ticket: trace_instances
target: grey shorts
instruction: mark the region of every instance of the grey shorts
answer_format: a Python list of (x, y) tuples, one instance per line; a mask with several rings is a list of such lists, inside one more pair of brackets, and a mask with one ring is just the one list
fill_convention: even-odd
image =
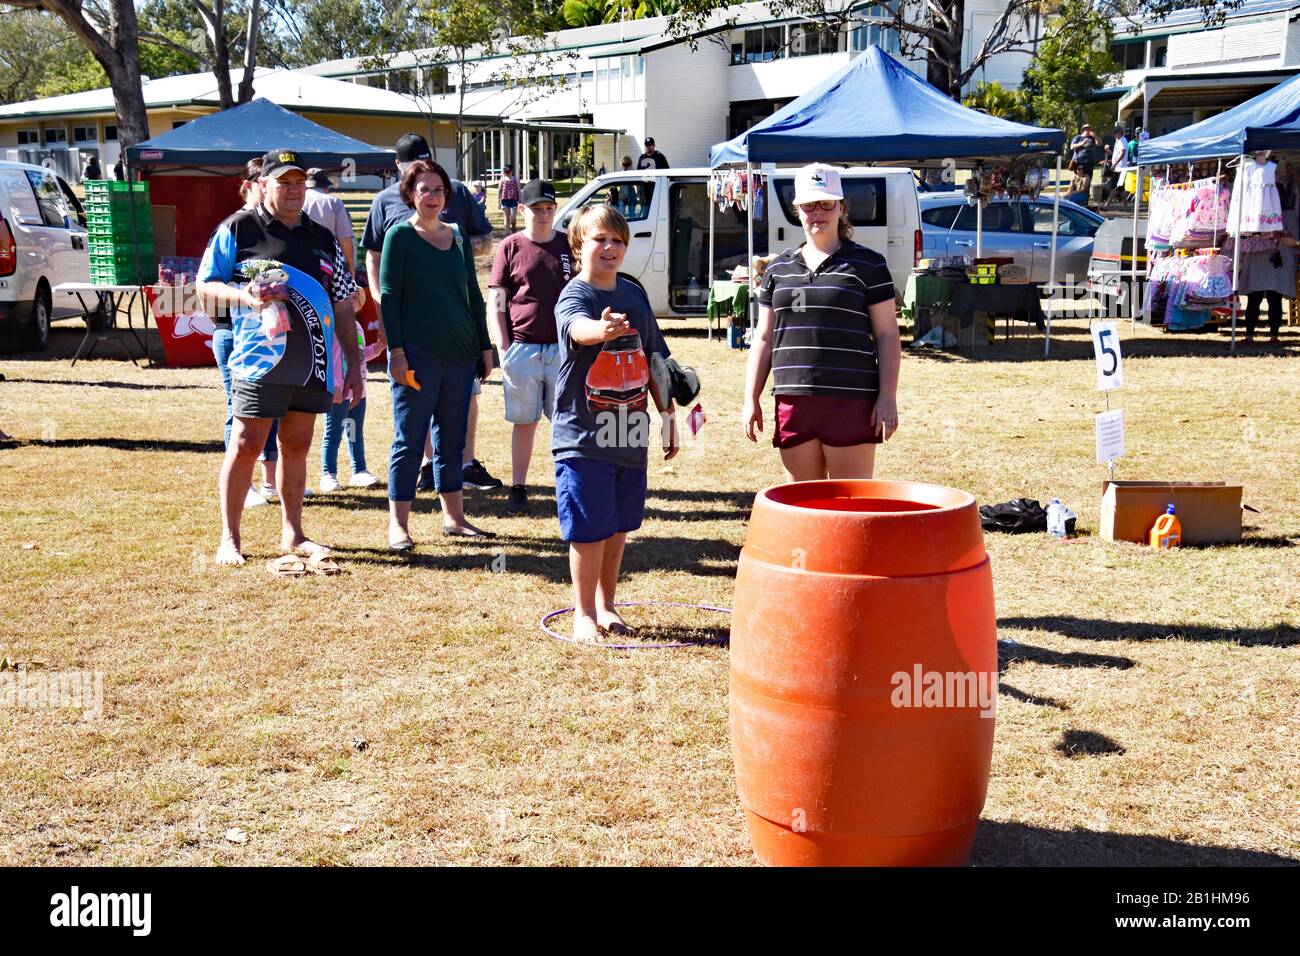
[(244, 380), (232, 375), (231, 388), (232, 414), (237, 418), (265, 418), (278, 419), (289, 411), (322, 414), (329, 412), (333, 403), (332, 393), (318, 389), (311, 389), (300, 386)]
[(538, 423), (544, 413), (548, 419), (553, 417), (560, 360), (558, 344), (543, 344), (516, 342), (509, 347), (502, 359), (502, 371), (504, 391), (505, 418), (509, 423), (525, 425)]

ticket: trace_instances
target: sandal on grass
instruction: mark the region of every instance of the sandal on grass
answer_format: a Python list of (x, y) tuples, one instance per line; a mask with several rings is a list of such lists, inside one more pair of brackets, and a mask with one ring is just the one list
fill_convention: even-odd
[(292, 554), (287, 554), (267, 561), (267, 570), (277, 576), (295, 578), (305, 576), (308, 572), (308, 564), (301, 558)]
[(341, 568), (331, 555), (327, 552), (318, 552), (307, 558), (306, 565), (307, 569), (318, 575), (331, 576), (341, 573)]

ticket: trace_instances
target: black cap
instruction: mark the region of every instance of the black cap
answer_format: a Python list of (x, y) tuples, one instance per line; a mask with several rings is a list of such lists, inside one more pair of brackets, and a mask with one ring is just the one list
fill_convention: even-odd
[(646, 137), (644, 141), (644, 145), (651, 146), (656, 145), (653, 137)]
[(427, 142), (423, 136), (413, 133), (408, 133), (400, 138), (396, 145), (396, 158), (398, 163), (406, 163), (421, 159), (431, 159), (432, 155)]
[(260, 174), (261, 178), (273, 178), (288, 170), (296, 169), (306, 174), (307, 168), (301, 154), (291, 149), (274, 149), (269, 151), (263, 156)]
[(322, 169), (318, 168), (312, 168), (307, 171), (308, 176), (307, 185), (310, 188), (323, 189), (329, 189), (333, 188), (333, 183)]
[(538, 202), (546, 201), (556, 203), (556, 192), (552, 183), (541, 179), (534, 179), (529, 181), (521, 188), (520, 197), (520, 202), (525, 205), (530, 206)]

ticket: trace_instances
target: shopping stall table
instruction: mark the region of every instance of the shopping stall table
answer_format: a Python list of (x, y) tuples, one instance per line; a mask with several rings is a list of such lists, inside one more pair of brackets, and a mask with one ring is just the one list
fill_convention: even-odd
[[(1041, 305), (1042, 286), (1035, 283), (982, 285), (971, 283), (955, 283), (952, 287), (948, 313), (958, 319), (960, 328), (972, 327), (972, 348), (974, 341), (975, 312), (983, 312), (992, 315), (1012, 316), (1020, 320), (1033, 323), (1040, 330), (1045, 329), (1045, 318)], [(990, 343), (992, 329), (990, 324)]]
[(933, 326), (935, 317), (941, 317), (948, 312), (952, 286), (956, 280), (952, 277), (937, 273), (910, 273), (905, 286), (900, 313), (913, 323), (913, 339), (922, 337)]
[(719, 323), (723, 315), (741, 319), (746, 318), (750, 291), (747, 281), (738, 282), (727, 280), (714, 280), (710, 285), (707, 302), (708, 338), (711, 340), (715, 322)]
[[(72, 360), (73, 367), (79, 359), (93, 355), (96, 346), (107, 337), (110, 331), (115, 333), (132, 363), (139, 364), (132, 352), (123, 333), (129, 333), (139, 347), (148, 367), (153, 365), (146, 343), (140, 335), (146, 331), (142, 312), (142, 329), (137, 333), (132, 324), (132, 315), (138, 302), (142, 301), (143, 287), (137, 284), (101, 285), (84, 282), (67, 282), (56, 285), (53, 290), (54, 294), (75, 296), (87, 317), (102, 306), (106, 319), (106, 331), (95, 331), (88, 320), (87, 330)], [(118, 315), (125, 316), (125, 326), (118, 324)], [(92, 309), (87, 305), (88, 300), (97, 302)]]

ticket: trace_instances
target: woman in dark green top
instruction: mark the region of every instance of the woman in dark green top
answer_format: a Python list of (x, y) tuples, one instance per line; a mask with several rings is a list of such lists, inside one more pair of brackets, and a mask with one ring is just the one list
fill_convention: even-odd
[(388, 342), (395, 431), (389, 464), (389, 546), (399, 551), (413, 548), (408, 522), (426, 437), (433, 422), (435, 468), (442, 506), (444, 535), (482, 536), (488, 534), (465, 521), (462, 494), (462, 461), (473, 380), (481, 362), (483, 379), (492, 372), (492, 352), (485, 319), (485, 305), (476, 279), (472, 249), (456, 227), (438, 220), (451, 189), (450, 177), (439, 164), (417, 159), (403, 173), (399, 194), (415, 211), (411, 219), (390, 229), (385, 236), (380, 272), (381, 310)]

